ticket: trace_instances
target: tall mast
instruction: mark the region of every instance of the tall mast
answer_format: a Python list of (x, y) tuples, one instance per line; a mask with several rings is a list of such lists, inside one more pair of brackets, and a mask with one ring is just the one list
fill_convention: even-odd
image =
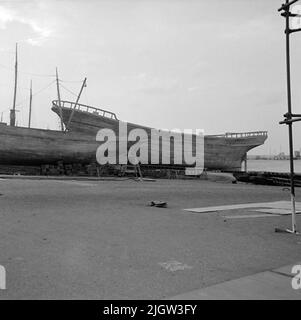
[(64, 131), (63, 120), (62, 110), (61, 103), (60, 90), (59, 85), (58, 70), (56, 67), (56, 76), (57, 92), (59, 104), (60, 121), (61, 125), (61, 130)]
[(83, 82), (79, 93), (76, 101), (69, 118), (65, 130), (66, 132), (69, 128), (69, 126), (71, 122), (74, 112), (77, 106), (81, 95), (84, 87), (86, 87), (86, 82), (87, 78), (85, 78)]
[(10, 111), (10, 124), (11, 126), (15, 126), (16, 118), (16, 108), (15, 110), (16, 105), (16, 101), (17, 85), (18, 66), (18, 55), (17, 48), (18, 50), (17, 43), (16, 42), (15, 57), (15, 77), (14, 90), (13, 107)]
[(30, 86), (30, 93), (29, 108), (29, 115), (28, 128), (32, 127), (31, 126), (31, 122), (32, 106), (32, 81), (31, 79)]

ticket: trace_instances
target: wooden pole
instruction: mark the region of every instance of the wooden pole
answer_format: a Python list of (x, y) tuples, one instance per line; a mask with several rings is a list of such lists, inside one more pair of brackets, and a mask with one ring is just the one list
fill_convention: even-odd
[(29, 115), (28, 128), (32, 127), (31, 126), (31, 122), (32, 106), (32, 81), (31, 79), (30, 86), (30, 93), (29, 108)]
[(79, 93), (75, 104), (70, 115), (68, 122), (65, 129), (65, 133), (69, 128), (69, 126), (72, 120), (73, 115), (75, 110), (77, 106), (81, 95), (84, 87), (86, 86), (86, 82), (87, 78), (85, 78), (83, 82)]
[(57, 92), (59, 104), (60, 121), (61, 125), (61, 130), (64, 131), (63, 118), (62, 112), (61, 101), (60, 93), (59, 82), (58, 74), (58, 70), (56, 67), (56, 76)]
[(243, 159), (244, 168), (244, 172), (247, 172), (248, 170), (248, 166), (247, 164), (248, 162), (247, 163), (248, 159), (247, 157), (248, 157), (246, 153)]
[(11, 126), (15, 126), (16, 120), (16, 100), (17, 88), (17, 84), (18, 66), (18, 53), (17, 48), (18, 50), (17, 44), (16, 42), (15, 55), (15, 72), (14, 89), (13, 107), (10, 111), (10, 124)]

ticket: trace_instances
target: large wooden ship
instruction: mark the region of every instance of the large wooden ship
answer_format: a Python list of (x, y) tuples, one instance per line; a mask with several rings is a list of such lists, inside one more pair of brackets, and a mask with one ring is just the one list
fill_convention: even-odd
[[(234, 133), (228, 133), (217, 135), (205, 135), (204, 140), (204, 168), (213, 170), (236, 171), (241, 170), (242, 162), (245, 158), (247, 152), (251, 149), (263, 144), (267, 137), (267, 131), (256, 131), (258, 132)], [(82, 138), (91, 136), (94, 140), (98, 131), (105, 128), (111, 129), (115, 132), (117, 137), (119, 136), (119, 121), (115, 113), (99, 108), (89, 106), (68, 101), (62, 101), (54, 100), (52, 103), (52, 110), (61, 118), (68, 130), (68, 134), (80, 134)], [(128, 132), (133, 129), (139, 128), (143, 129), (150, 135), (151, 128), (131, 123), (127, 123)]]
[[(62, 114), (62, 119), (66, 126), (73, 111), (72, 119), (69, 125), (68, 131), (61, 131), (11, 126), (4, 123), (0, 123), (0, 164), (36, 165), (43, 164), (53, 164), (60, 161), (66, 163), (78, 163), (87, 164), (96, 162), (96, 151), (100, 144), (96, 140), (96, 134), (100, 128), (111, 128), (117, 132), (119, 121), (114, 113), (101, 109), (80, 104), (77, 104), (75, 109), (75, 103), (65, 101), (61, 101), (61, 113), (59, 109), (58, 101), (53, 101), (53, 105), (52, 110), (58, 114)], [(205, 160), (204, 167), (208, 169), (233, 171), (231, 170), (241, 170), (241, 164), (249, 150), (264, 143), (268, 134), (264, 131), (259, 132), (237, 133), (227, 133), (223, 135), (205, 135), (204, 146)], [(149, 131), (149, 128), (133, 124), (128, 124), (128, 130), (139, 127)]]

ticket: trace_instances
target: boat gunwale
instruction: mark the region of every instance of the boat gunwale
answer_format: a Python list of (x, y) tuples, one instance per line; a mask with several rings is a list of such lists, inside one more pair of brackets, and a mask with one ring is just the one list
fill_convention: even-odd
[[(231, 144), (236, 142), (237, 143), (241, 142), (246, 143), (250, 143), (250, 145), (258, 146), (263, 144), (268, 137), (268, 131), (259, 130), (258, 131), (240, 132), (227, 132), (223, 134), (204, 134), (204, 139), (218, 139), (218, 140), (222, 139), (226, 142)], [(112, 118), (104, 116), (100, 114), (95, 114), (77, 108), (73, 110), (79, 114), (82, 113), (90, 117), (98, 118), (102, 119), (107, 122), (118, 122), (122, 120)], [(134, 123), (128, 123), (128, 125), (139, 128), (150, 130), (154, 129), (154, 128), (143, 125), (139, 125)], [(74, 123), (81, 124), (85, 123), (81, 119), (81, 122), (74, 119), (71, 121)], [(70, 107), (63, 106), (60, 108), (67, 110), (72, 110)], [(53, 103), (53, 108), (59, 110), (59, 106)], [(85, 125), (94, 127), (95, 124), (86, 123)], [(96, 109), (98, 108), (92, 107), (90, 108), (98, 110)], [(56, 111), (55, 113), (60, 117), (60, 116)], [(77, 132), (72, 130), (69, 132)], [(156, 129), (160, 131), (162, 129)], [(53, 101), (58, 101), (57, 99)], [(87, 105), (82, 104), (83, 106)], [(70, 103), (70, 101), (67, 102)], [(75, 103), (72, 104), (75, 105)]]
[[(97, 116), (99, 116), (114, 120), (118, 120), (118, 119), (115, 113), (112, 112), (104, 109), (91, 106), (79, 103), (75, 103), (67, 100), (61, 100), (59, 103), (59, 100), (53, 100), (52, 103), (53, 106), (57, 108), (62, 108), (73, 109), (73, 107), (75, 111), (79, 111)], [(97, 114), (94, 113), (95, 111), (104, 113), (102, 115), (97, 113)], [(81, 107), (86, 108), (86, 110), (82, 110), (80, 109)], [(109, 113), (110, 117), (106, 116), (107, 113), (108, 115)], [(68, 107), (66, 107), (65, 104), (68, 105), (70, 106)], [(88, 110), (94, 110), (93, 112)]]

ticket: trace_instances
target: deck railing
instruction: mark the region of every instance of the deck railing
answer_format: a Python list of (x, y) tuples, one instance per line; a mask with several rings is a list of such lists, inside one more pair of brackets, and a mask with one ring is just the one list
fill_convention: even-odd
[(228, 132), (224, 134), (218, 135), (212, 135), (210, 136), (217, 137), (234, 138), (242, 138), (251, 137), (262, 136), (267, 137), (267, 131), (257, 131), (253, 132), (244, 132), (240, 133), (232, 132)]
[(109, 118), (116, 120), (118, 120), (116, 114), (112, 112), (102, 109), (86, 105), (78, 103), (77, 105), (73, 102), (61, 100), (61, 103), (60, 105), (58, 100), (53, 100), (52, 102), (53, 106), (59, 107), (61, 105), (61, 107), (68, 108), (72, 109), (76, 106), (75, 110), (79, 110), (85, 112), (91, 113), (92, 114), (101, 116)]

